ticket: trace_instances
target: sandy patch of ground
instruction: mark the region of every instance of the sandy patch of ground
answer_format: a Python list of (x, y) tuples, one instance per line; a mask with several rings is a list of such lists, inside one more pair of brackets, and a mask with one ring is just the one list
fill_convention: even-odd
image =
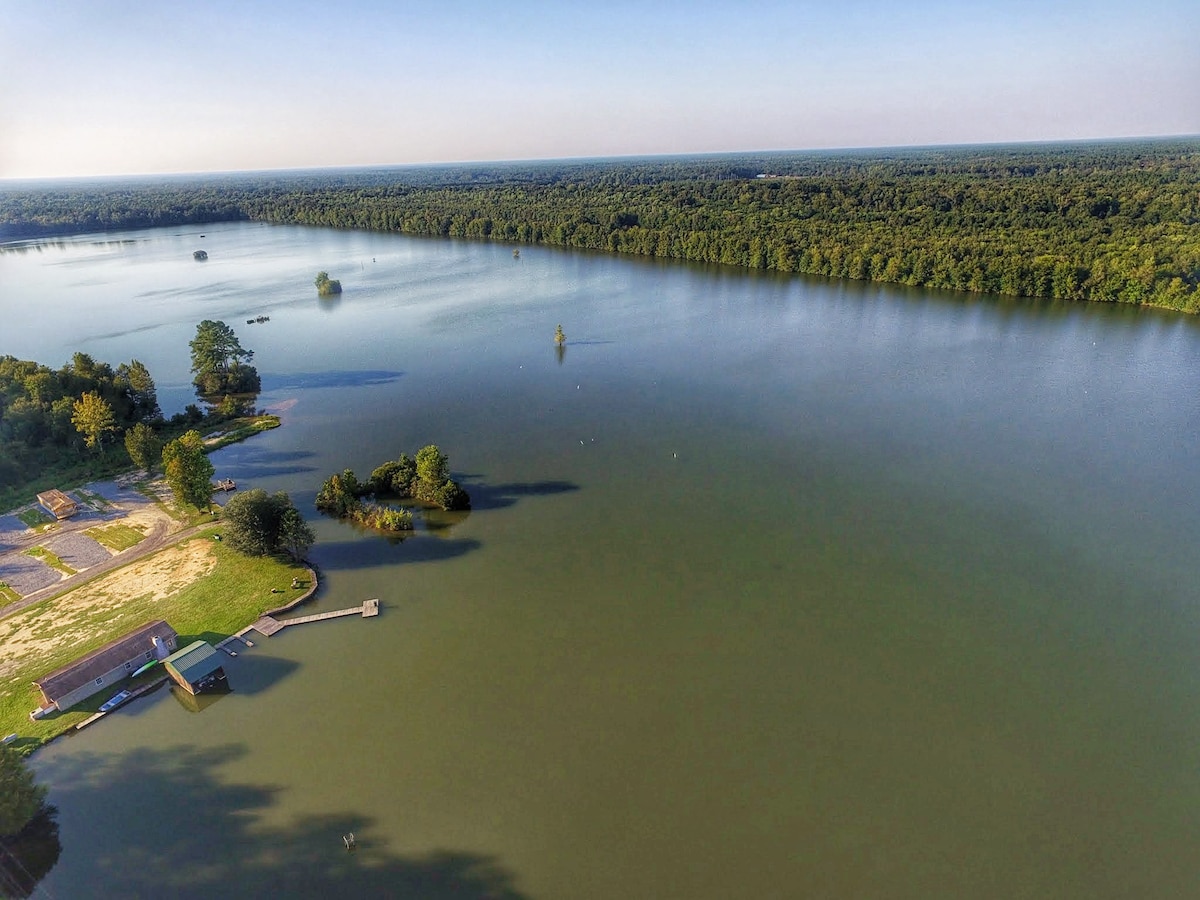
[(51, 604), (41, 604), (0, 621), (0, 676), (8, 675), (21, 661), (28, 662), (31, 658), (45, 657), (65, 646), (85, 640), (94, 632), (94, 623), (99, 619), (111, 620), (120, 618), (125, 606), (141, 607), (141, 611), (131, 611), (129, 629), (146, 621), (143, 602), (155, 603), (178, 593), (212, 571), (217, 561), (211, 544), (203, 540), (191, 540), (184, 544), (172, 547), (117, 570), (54, 600)]

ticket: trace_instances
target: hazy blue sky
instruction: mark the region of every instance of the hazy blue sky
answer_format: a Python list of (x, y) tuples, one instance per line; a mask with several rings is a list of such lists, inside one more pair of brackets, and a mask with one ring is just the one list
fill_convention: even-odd
[(478, 160), (1065, 139), (1200, 133), (1200, 4), (1197, 0), (973, 2), (969, 0), (744, 0), (740, 2), (572, 2), (444, 0), (425, 2), (177, 2), (173, 0), (0, 0), (0, 177), (170, 172)]

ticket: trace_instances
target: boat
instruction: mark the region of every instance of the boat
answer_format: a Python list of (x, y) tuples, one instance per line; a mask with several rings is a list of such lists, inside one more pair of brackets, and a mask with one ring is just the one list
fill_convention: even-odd
[(158, 664), (158, 660), (152, 660), (146, 663), (133, 672), (131, 677), (135, 677), (147, 671), (154, 666)]
[(227, 478), (214, 483), (214, 489), (224, 492), (236, 490), (236, 482), (232, 479)]
[(107, 701), (99, 708), (99, 712), (106, 713), (116, 708), (127, 700), (132, 696), (131, 691), (127, 690), (122, 690)]

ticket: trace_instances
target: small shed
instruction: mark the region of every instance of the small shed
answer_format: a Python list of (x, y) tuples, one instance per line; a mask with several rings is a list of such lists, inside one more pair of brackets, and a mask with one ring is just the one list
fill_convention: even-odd
[(52, 489), (36, 495), (38, 503), (49, 513), (59, 520), (66, 519), (78, 512), (78, 504), (65, 493), (57, 489)]
[(167, 657), (163, 662), (164, 667), (173, 680), (191, 694), (228, 689), (227, 678), (222, 665), (222, 655), (210, 644), (201, 640), (197, 640)]
[(53, 708), (63, 711), (110, 685), (117, 683), (130, 675), (145, 663), (175, 648), (177, 635), (174, 629), (163, 620), (155, 620), (48, 674), (35, 682), (44, 697), (46, 711)]

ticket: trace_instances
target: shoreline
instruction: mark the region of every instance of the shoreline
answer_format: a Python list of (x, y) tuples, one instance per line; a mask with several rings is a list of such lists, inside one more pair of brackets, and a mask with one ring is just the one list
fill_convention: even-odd
[[(131, 468), (109, 480), (85, 482), (66, 488), (88, 498), (102, 498), (107, 505), (102, 512), (89, 502), (94, 515), (48, 523), (50, 528), (27, 526), (6, 550), (6, 555), (26, 555), (29, 548), (59, 536), (82, 535), (88, 530), (127, 518), (144, 520), (142, 541), (50, 584), (35, 589), (0, 608), (0, 647), (8, 643), (11, 656), (0, 655), (0, 732), (19, 736), (12, 746), (26, 756), (73, 730), (80, 720), (95, 715), (109, 688), (31, 726), (24, 705), (38, 702), (28, 685), (32, 679), (79, 658), (135, 626), (140, 617), (161, 617), (170, 622), (182, 638), (206, 640), (214, 646), (250, 629), (263, 616), (289, 611), (317, 596), (322, 585), (316, 567), (307, 561), (287, 561), (278, 557), (245, 557), (213, 540), (223, 520), (204, 515), (200, 522), (145, 491), (145, 483), (129, 481), (139, 470)], [(210, 451), (280, 425), (278, 415), (254, 416), (250, 424), (205, 436), (216, 439)], [(262, 592), (291, 592), (284, 585), (307, 579), (299, 595), (263, 610), (269, 601)], [(32, 622), (48, 614), (53, 623), (50, 635), (39, 635)], [(104, 625), (88, 627), (88, 617), (93, 610), (105, 611)], [(138, 678), (117, 683), (138, 690), (145, 685)], [(26, 504), (4, 514), (16, 517), (35, 504)]]

